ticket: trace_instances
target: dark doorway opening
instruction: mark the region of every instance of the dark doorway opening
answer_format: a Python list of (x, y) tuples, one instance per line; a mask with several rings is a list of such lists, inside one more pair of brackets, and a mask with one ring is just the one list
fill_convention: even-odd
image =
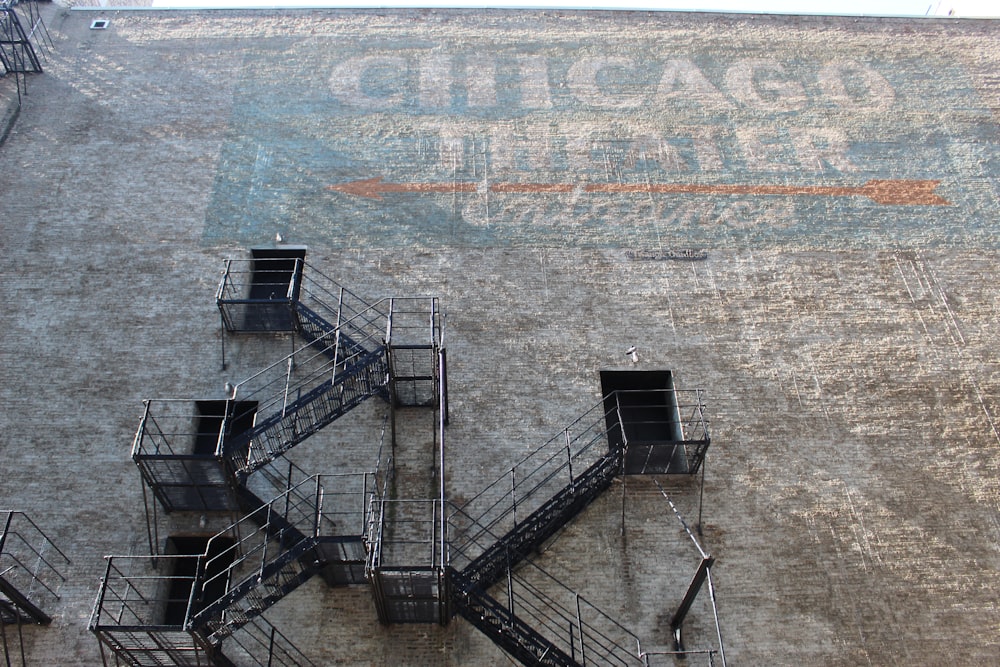
[(258, 405), (257, 401), (196, 400), (196, 430), (192, 454), (216, 455), (224, 419), (228, 417), (228, 426), (223, 442), (223, 454), (228, 453), (230, 443), (241, 440), (239, 436), (246, 434), (253, 426)]
[(246, 301), (245, 319), (240, 329), (246, 331), (261, 331), (288, 332), (297, 330), (297, 320), (294, 308), (299, 297), (306, 247), (284, 247), (280, 248), (261, 248), (251, 249), (251, 276)]
[(179, 556), (171, 559), (173, 566), (163, 621), (163, 625), (184, 626), (193, 588), (198, 578), (199, 557), (204, 557), (205, 571), (201, 580), (211, 582), (205, 589), (197, 602), (198, 609), (213, 602), (225, 595), (228, 579), (224, 574), (233, 563), (235, 555), (234, 540), (227, 537), (189, 536), (172, 536), (167, 539), (167, 554)]
[(250, 299), (283, 300), (290, 297), (294, 300), (298, 296), (292, 288), (298, 286), (306, 251), (304, 247), (292, 248), (266, 248), (250, 249), (253, 260), (250, 294)]
[(624, 473), (631, 474), (684, 473), (690, 472), (683, 441), (683, 436), (672, 372), (668, 370), (637, 371), (633, 370), (601, 370), (601, 381), (610, 451), (624, 450)]

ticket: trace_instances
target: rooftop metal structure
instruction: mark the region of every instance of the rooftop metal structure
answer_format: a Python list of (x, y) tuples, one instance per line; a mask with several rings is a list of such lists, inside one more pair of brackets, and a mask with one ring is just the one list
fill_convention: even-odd
[(22, 96), (27, 90), (25, 74), (42, 73), (42, 64), (46, 54), (52, 47), (52, 39), (38, 10), (36, 0), (0, 0), (0, 65), (3, 69), (0, 76), (11, 74), (15, 75), (18, 102), (20, 106)]

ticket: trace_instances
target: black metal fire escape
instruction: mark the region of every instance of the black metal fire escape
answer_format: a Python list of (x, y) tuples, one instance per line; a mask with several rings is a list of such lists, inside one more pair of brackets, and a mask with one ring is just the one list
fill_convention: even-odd
[[(278, 468), (282, 455), (372, 396), (387, 398), (390, 406), (433, 406), (438, 410), (440, 454), (437, 473), (442, 481), (447, 403), (441, 317), (435, 299), (390, 299), (368, 304), (305, 264), (304, 249), (278, 248), (255, 251), (250, 261), (229, 261), (216, 298), (223, 325), (223, 368), (226, 334), (253, 332), (294, 334), (305, 342), (289, 355), (245, 380), (227, 386), (224, 400), (148, 401), (132, 451), (147, 488), (166, 510), (236, 511), (243, 517), (207, 541), (201, 553), (160, 557), (154, 517), (149, 541), (154, 558), (176, 558), (177, 572), (135, 575), (131, 559), (112, 557), (91, 625), (104, 647), (138, 665), (234, 664), (227, 655), (246, 651), (241, 636), (270, 637), (269, 662), (277, 651), (295, 665), (308, 664), (260, 615), (318, 573), (331, 584), (370, 583), (382, 622), (447, 622), (455, 613), (473, 624), (508, 654), (527, 665), (649, 664), (634, 634), (542, 571), (531, 557), (623, 475), (694, 474), (703, 470), (709, 439), (701, 392), (675, 390), (671, 372), (602, 371), (605, 395), (599, 403), (462, 506), (448, 504), (442, 482), (438, 499), (395, 499), (387, 494), (392, 455), (379, 454), (375, 471), (358, 475), (308, 475), (289, 463), (287, 473)], [(670, 625), (681, 656), (680, 628), (699, 588), (710, 578), (711, 557), (701, 551), (702, 561)], [(405, 554), (412, 545), (424, 550), (424, 561)], [(164, 609), (172, 609), (169, 624), (158, 620)], [(392, 440), (395, 445), (395, 415), (392, 411)], [(148, 591), (149, 580), (165, 579)]]
[(211, 540), (200, 569), (185, 626), (188, 631), (197, 632), (214, 644), (227, 637), (315, 575), (324, 573), (331, 583), (363, 583), (366, 553), (364, 543), (367, 521), (368, 495), (377, 493), (374, 475), (313, 475), (245, 516), (212, 539), (225, 541), (226, 548), (213, 549)]
[[(596, 614), (614, 629), (602, 632), (581, 621), (579, 595), (576, 614), (565, 612), (557, 623), (546, 617), (528, 622), (515, 610), (514, 583), (519, 565), (532, 563), (527, 559), (609, 487), (616, 476), (624, 474), (676, 473), (693, 474), (700, 470), (710, 441), (700, 392), (679, 392), (671, 384), (667, 388), (614, 392), (555, 437), (524, 459), (479, 495), (453, 511), (449, 517), (451, 562), (448, 574), (453, 609), (523, 664), (560, 666), (585, 664), (587, 646), (599, 664), (642, 664), (638, 641), (605, 615)], [(507, 605), (492, 597), (488, 590), (506, 580), (508, 589)], [(533, 600), (522, 606), (527, 609), (559, 609), (558, 605)], [(620, 641), (608, 639), (616, 632), (626, 637)], [(535, 588), (530, 595), (536, 598), (543, 594)]]
[[(225, 334), (247, 332), (296, 334), (306, 343), (278, 362), (236, 384), (228, 384), (224, 400), (148, 400), (133, 447), (133, 457), (153, 498), (149, 541), (154, 564), (160, 556), (155, 514), (157, 503), (167, 511), (238, 512), (243, 517), (207, 542), (203, 553), (176, 557), (172, 565), (184, 568), (184, 575), (133, 573), (134, 561), (113, 557), (90, 625), (104, 647), (136, 664), (230, 664), (223, 651), (223, 642), (243, 652), (243, 635), (275, 634), (260, 614), (318, 573), (333, 585), (365, 582), (368, 570), (373, 508), (384, 501), (391, 456), (383, 460), (381, 444), (375, 470), (366, 474), (307, 476), (289, 462), (287, 476), (277, 468), (281, 455), (373, 396), (389, 399), (391, 408), (401, 405), (438, 405), (442, 381), (441, 318), (435, 298), (386, 299), (370, 305), (316, 271), (306, 269), (303, 249), (256, 250), (249, 261), (229, 261), (216, 298), (223, 324), (223, 364), (225, 368)], [(140, 600), (130, 598), (146, 580), (165, 580)], [(184, 581), (183, 594), (167, 593), (179, 579)], [(166, 609), (174, 609), (169, 624), (156, 617)], [(296, 652), (278, 640), (279, 651), (292, 656)], [(297, 654), (288, 664), (310, 664)]]
[[(10, 73), (15, 76), (19, 107), (26, 88), (24, 74), (42, 73), (42, 59), (46, 50), (52, 47), (52, 42), (35, 0), (24, 1), (18, 0), (0, 0), (0, 77)], [(0, 136), (0, 142), (5, 137)]]
[[(22, 628), (24, 624), (48, 625), (52, 620), (48, 606), (59, 600), (61, 586), (65, 579), (64, 570), (71, 562), (28, 515), (19, 511), (0, 511), (0, 644), (7, 666), (14, 664), (19, 655), (21, 664), (26, 664)], [(7, 635), (10, 625), (14, 630)]]

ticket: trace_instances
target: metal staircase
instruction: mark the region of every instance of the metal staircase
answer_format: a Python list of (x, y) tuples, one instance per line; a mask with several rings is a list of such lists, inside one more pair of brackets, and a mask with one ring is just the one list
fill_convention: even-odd
[[(516, 568), (583, 510), (607, 488), (622, 469), (621, 451), (608, 449), (608, 430), (603, 403), (590, 410), (556, 436), (531, 453), (470, 501), (453, 509), (449, 516), (451, 567), (448, 572), (452, 608), (509, 654), (523, 664), (565, 667), (580, 665), (573, 645), (560, 645), (542, 633), (536, 623), (530, 623), (515, 613), (511, 587)], [(508, 583), (508, 603), (504, 605), (489, 594), (490, 588), (504, 581)]]
[(223, 455), (236, 475), (244, 478), (274, 460), (371, 397), (385, 394), (389, 383), (387, 359), (383, 350), (367, 351), (341, 356), (341, 335), (333, 332), (334, 344), (315, 352), (313, 347), (304, 348), (305, 354), (294, 353), (287, 358), (234, 386), (231, 400), (257, 403), (255, 422), (250, 429), (231, 438)]
[(158, 573), (140, 566), (147, 558), (111, 557), (91, 623), (91, 630), (118, 655), (137, 665), (232, 665), (223, 650), (224, 642), (233, 637), (234, 651), (246, 656), (261, 654), (260, 647), (267, 644), (268, 664), (307, 665), (312, 664), (269, 626), (261, 614), (318, 573), (332, 583), (362, 583), (366, 556), (364, 540), (373, 495), (380, 493), (379, 472), (309, 476), (296, 482), (302, 472), (290, 465), (287, 475), (270, 468), (254, 479), (259, 489), (243, 489), (242, 498), (251, 505), (265, 488), (291, 480), (290, 487), (207, 540), (203, 553), (190, 555), (158, 555), (152, 558)]
[(451, 564), (468, 580), (485, 589), (497, 582), (506, 569), (540, 547), (603, 492), (622, 469), (621, 449), (609, 447), (609, 429), (604, 401), (581, 416), (557, 435), (529, 454), (476, 496), (451, 512), (448, 522)]
[[(448, 579), (453, 610), (491, 638), (499, 646), (526, 665), (644, 664), (637, 637), (574, 593), (575, 603), (555, 603), (540, 587), (518, 582), (520, 565), (539, 570), (529, 558), (611, 485), (617, 475), (680, 472), (690, 475), (699, 470), (709, 441), (700, 392), (695, 392), (693, 402), (674, 389), (612, 393), (462, 506), (453, 508), (448, 517), (450, 560)], [(629, 466), (631, 460), (675, 462), (680, 455), (686, 457), (684, 466)], [(507, 605), (498, 601), (487, 591), (507, 581)], [(584, 610), (589, 609), (594, 621), (586, 621)]]
[[(187, 569), (170, 575), (141, 603), (128, 597), (147, 584), (110, 564), (91, 626), (104, 645), (137, 664), (233, 664), (221, 648), (243, 634), (266, 638), (262, 613), (319, 573), (330, 585), (369, 583), (382, 623), (448, 622), (455, 613), (469, 621), (511, 656), (527, 665), (651, 665), (634, 634), (540, 569), (531, 558), (622, 475), (695, 474), (703, 468), (709, 440), (701, 393), (675, 391), (671, 371), (602, 371), (603, 399), (462, 506), (447, 503), (444, 481), (444, 427), (448, 422), (443, 320), (435, 298), (385, 299), (369, 304), (306, 264), (303, 247), (256, 250), (249, 261), (229, 261), (216, 297), (223, 328), (223, 368), (226, 333), (293, 333), (301, 343), (291, 354), (236, 384), (228, 384), (224, 400), (182, 401), (148, 401), (132, 454), (153, 494), (167, 510), (237, 511), (241, 518), (175, 562)], [(438, 494), (432, 498), (394, 498), (390, 492), (391, 458), (383, 462), (380, 445), (376, 471), (352, 475), (309, 475), (279, 457), (376, 394), (388, 400), (394, 445), (397, 406), (435, 407)], [(676, 648), (657, 655), (681, 655), (680, 627), (697, 591), (710, 576), (711, 558), (705, 553), (672, 624)], [(289, 648), (290, 664), (306, 663)], [(157, 620), (168, 609), (169, 623)]]
[(316, 667), (291, 642), (261, 615), (245, 619), (238, 631), (211, 642), (204, 634), (186, 629), (186, 615), (193, 593), (198, 590), (196, 576), (206, 556), (176, 555), (160, 555), (153, 560), (154, 570), (149, 556), (109, 556), (89, 628), (99, 639), (103, 664), (109, 664), (104, 650), (110, 650), (115, 664), (126, 664), (138, 667), (162, 667), (166, 665), (181, 667), (231, 667), (235, 665), (262, 667)]
[[(24, 75), (43, 72), (42, 62), (53, 47), (53, 41), (41, 16), (36, 0), (0, 0), (0, 78), (11, 72), (15, 77), (19, 109), (27, 87)], [(5, 137), (0, 134), (0, 142)]]
[(528, 559), (517, 571), (510, 569), (505, 572), (504, 582), (493, 587), (494, 595), (484, 590), (455, 569), (449, 572), (454, 610), (485, 634), (501, 648), (524, 665), (554, 667), (576, 667), (589, 664), (628, 667), (648, 666), (638, 637), (606, 613), (570, 589)]
[[(227, 637), (315, 575), (330, 567), (348, 568), (353, 565), (362, 577), (365, 559), (364, 536), (367, 525), (367, 500), (374, 486), (370, 473), (355, 475), (316, 475), (302, 482), (240, 519), (210, 540), (205, 556), (200, 565), (185, 627), (204, 636), (213, 643)], [(213, 541), (224, 541), (226, 548), (213, 548)]]
[[(226, 456), (234, 472), (243, 478), (273, 460), (372, 396), (380, 395), (395, 405), (436, 405), (439, 395), (438, 357), (443, 344), (443, 325), (436, 298), (387, 298), (370, 304), (305, 262), (305, 249), (254, 251), (259, 255), (247, 260), (229, 260), (216, 296), (225, 332), (293, 332), (305, 339), (306, 347), (233, 387), (231, 399), (259, 403), (253, 428), (241, 434), (233, 434)], [(308, 372), (299, 369), (304, 362)]]
[(385, 395), (390, 380), (384, 351), (378, 350), (344, 355), (344, 338), (335, 331), (330, 336), (333, 344), (319, 349), (309, 344), (230, 388), (229, 396), (224, 400), (152, 399), (145, 401), (145, 409), (133, 443), (132, 456), (149, 488), (166, 510), (229, 511), (241, 508), (232, 498), (232, 489), (245, 484), (247, 478), (372, 396)]
[[(208, 427), (191, 422), (193, 413), (206, 417), (203, 406), (213, 401), (149, 399), (131, 451), (147, 485), (166, 510), (230, 511), (239, 507), (231, 498), (230, 486), (243, 484), (249, 476), (373, 396), (391, 399), (391, 406), (436, 404), (440, 383), (437, 359), (442, 347), (442, 319), (435, 298), (384, 299), (370, 305), (313, 270), (304, 273), (301, 259), (254, 283), (252, 271), (237, 271), (230, 261), (217, 296), (226, 331), (285, 331), (279, 327), (291, 327), (307, 344), (237, 384), (230, 384), (224, 401), (218, 401)], [(270, 296), (277, 272), (289, 282), (282, 298), (250, 298), (263, 285)], [(262, 322), (280, 329), (261, 329)], [(256, 308), (265, 314), (255, 317)]]
[(451, 569), (449, 576), (452, 588), (452, 599), (455, 611), (511, 656), (525, 665), (541, 665), (557, 667), (575, 667), (579, 664), (572, 656), (567, 654), (500, 603), (459, 572)]
[(289, 461), (263, 466), (232, 494), (243, 517), (203, 542), (199, 552), (159, 554), (148, 557), (109, 556), (108, 571), (103, 581), (89, 629), (116, 655), (135, 665), (268, 665), (308, 666), (313, 664), (263, 617), (264, 612), (317, 574), (330, 585), (364, 583), (372, 510), (385, 495), (392, 455), (384, 444), (384, 425), (374, 471), (353, 474), (311, 475)]
[[(268, 660), (281, 653), (293, 664), (310, 664), (261, 617), (265, 611), (318, 573), (330, 585), (365, 583), (372, 572), (392, 586), (394, 573), (372, 556), (371, 539), (381, 540), (385, 529), (387, 480), (391, 472), (391, 456), (383, 460), (381, 443), (375, 471), (356, 475), (307, 475), (286, 459), (287, 471), (282, 469), (282, 455), (374, 395), (388, 400), (393, 419), (396, 406), (443, 405), (443, 320), (435, 298), (390, 298), (369, 304), (304, 263), (304, 249), (255, 251), (250, 261), (229, 260), (216, 297), (223, 324), (223, 368), (226, 333), (292, 333), (303, 342), (285, 357), (236, 384), (227, 383), (225, 399), (147, 400), (131, 453), (156, 501), (146, 504), (152, 567), (167, 565), (167, 573), (134, 572), (136, 559), (111, 558), (90, 628), (115, 655), (136, 664), (233, 664), (222, 650), (223, 643), (244, 654), (248, 643), (263, 646), (269, 633), (278, 640), (267, 647)], [(191, 537), (167, 538), (183, 542), (185, 551), (160, 555), (156, 511), (157, 503), (168, 511), (233, 512), (242, 517), (194, 550)], [(440, 555), (431, 568), (443, 579)]]
[(622, 459), (619, 453), (608, 453), (595, 462), (562, 489), (523, 519), (468, 563), (463, 570), (463, 575), (482, 588), (487, 588), (499, 581), (507, 570), (538, 549), (610, 486), (613, 480), (621, 471)]
[(12, 639), (8, 642), (6, 625), (17, 626), (17, 636), (19, 641), (21, 624), (28, 623), (47, 625), (52, 619), (46, 608), (60, 598), (60, 587), (67, 577), (63, 574), (70, 561), (28, 515), (19, 511), (0, 511), (0, 643), (9, 666), (12, 657), (13, 645), (21, 642)]

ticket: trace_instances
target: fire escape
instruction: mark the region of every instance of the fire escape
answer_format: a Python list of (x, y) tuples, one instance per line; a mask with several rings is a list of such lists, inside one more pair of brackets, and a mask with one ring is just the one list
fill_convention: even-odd
[(21, 627), (26, 623), (48, 625), (52, 619), (46, 608), (60, 599), (60, 588), (66, 577), (63, 572), (71, 562), (28, 515), (18, 511), (0, 511), (0, 641), (8, 667), (19, 657), (22, 665), (27, 664)]
[[(230, 665), (235, 650), (250, 664), (311, 665), (261, 614), (317, 573), (331, 585), (364, 583), (373, 570), (370, 540), (384, 533), (373, 517), (380, 517), (393, 462), (380, 443), (372, 470), (355, 474), (309, 475), (282, 458), (288, 451), (368, 399), (378, 395), (389, 402), (393, 433), (398, 406), (439, 406), (443, 388), (442, 318), (435, 298), (396, 298), (367, 303), (305, 263), (305, 248), (254, 249), (250, 260), (229, 260), (216, 297), (223, 328), (223, 364), (225, 368), (225, 334), (291, 333), (305, 342), (287, 356), (240, 382), (227, 384), (224, 399), (147, 400), (131, 453), (143, 479), (149, 531), (151, 557), (110, 556), (90, 627), (115, 660), (135, 665)], [(159, 553), (158, 506), (166, 511), (225, 512), (242, 517), (197, 547), (173, 544), (177, 553)]]
[(0, 0), (0, 77), (10, 74), (14, 74), (19, 108), (22, 96), (26, 91), (26, 74), (39, 73), (43, 71), (42, 64), (45, 54), (52, 46), (52, 41), (38, 8), (38, 3), (34, 0)]
[(680, 634), (684, 619), (702, 585), (708, 580), (711, 560), (688, 530), (702, 558), (689, 587), (670, 623), (675, 643), (670, 651), (644, 652), (636, 635), (580, 596), (569, 590), (531, 560), (531, 556), (605, 491), (619, 475), (697, 474), (702, 469), (710, 440), (700, 390), (674, 390), (670, 372), (647, 373), (611, 372), (603, 385), (641, 386), (636, 389), (613, 389), (600, 402), (462, 506), (453, 508), (448, 518), (450, 559), (448, 577), (454, 611), (490, 637), (501, 648), (525, 665), (582, 665), (589, 664), (644, 665), (658, 664), (653, 656), (686, 657), (704, 655), (712, 663), (717, 655), (724, 659), (719, 635), (719, 649), (685, 650)]
[[(696, 475), (702, 471), (710, 441), (701, 391), (676, 389), (671, 371), (602, 371), (602, 400), (462, 506), (449, 503), (443, 481), (447, 395), (442, 318), (434, 298), (386, 299), (369, 304), (307, 264), (303, 248), (254, 249), (250, 260), (229, 260), (216, 297), (222, 324), (222, 360), (226, 368), (226, 335), (289, 333), (303, 344), (284, 357), (240, 382), (227, 384), (224, 398), (147, 401), (131, 452), (143, 480), (151, 556), (110, 556), (90, 626), (114, 661), (134, 665), (312, 665), (263, 615), (266, 610), (318, 574), (330, 585), (368, 584), (381, 623), (447, 623), (458, 614), (524, 665), (660, 665), (680, 657), (725, 662), (720, 632), (716, 646), (689, 651), (682, 640), (683, 623), (700, 590), (707, 585), (715, 611), (712, 563), (666, 493), (664, 497), (698, 550), (698, 564), (671, 621), (672, 648), (645, 651), (636, 635), (543, 569), (532, 556), (614, 483), (633, 475)], [(376, 395), (390, 406), (371, 470), (337, 475), (310, 474), (283, 458), (293, 447)], [(434, 409), (437, 493), (429, 498), (396, 498), (394, 490), (397, 409), (420, 406)], [(173, 536), (161, 552), (157, 516), (160, 507), (167, 512), (230, 513), (235, 521), (209, 539), (194, 544)]]

